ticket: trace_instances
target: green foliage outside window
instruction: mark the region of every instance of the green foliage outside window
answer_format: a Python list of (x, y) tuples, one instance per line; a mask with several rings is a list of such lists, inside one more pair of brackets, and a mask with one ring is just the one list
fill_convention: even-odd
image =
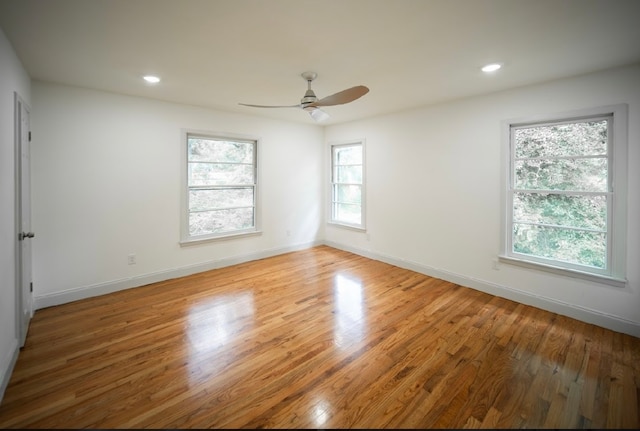
[(187, 142), (188, 186), (189, 235), (194, 236), (227, 233), (255, 228), (255, 143), (203, 137), (189, 136)]
[(609, 122), (606, 118), (597, 120), (519, 127), (513, 129), (514, 156), (512, 169), (513, 193), (512, 243), (514, 252), (559, 261), (603, 269), (607, 267), (607, 221), (609, 192), (608, 151)]
[(352, 145), (344, 145), (334, 146), (332, 150), (332, 220), (355, 225), (362, 225), (362, 194), (363, 172), (363, 153), (361, 144), (356, 144)]

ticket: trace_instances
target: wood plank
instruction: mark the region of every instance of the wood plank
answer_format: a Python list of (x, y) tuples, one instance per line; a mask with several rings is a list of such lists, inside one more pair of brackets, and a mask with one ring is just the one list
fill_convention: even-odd
[(640, 343), (639, 339), (326, 246), (322, 246), (144, 286), (37, 311), (0, 407), (0, 428), (298, 428), (640, 428)]

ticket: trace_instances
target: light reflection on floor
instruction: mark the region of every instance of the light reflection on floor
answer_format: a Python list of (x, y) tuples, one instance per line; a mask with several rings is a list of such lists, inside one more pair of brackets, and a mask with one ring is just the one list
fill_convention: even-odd
[(335, 305), (334, 326), (334, 344), (338, 347), (346, 347), (354, 343), (361, 341), (366, 334), (365, 316), (364, 307), (363, 288), (361, 280), (354, 277), (341, 274), (337, 274), (334, 279), (334, 301)]
[(329, 402), (324, 399), (319, 399), (315, 404), (311, 410), (312, 420), (316, 427), (322, 427), (327, 421), (331, 416), (331, 406)]
[[(241, 292), (231, 295), (217, 296), (194, 305), (189, 311), (186, 332), (189, 342), (192, 359), (189, 364), (198, 364), (196, 369), (191, 369), (189, 374), (195, 378), (204, 371), (202, 361), (196, 360), (196, 356), (212, 353), (234, 339), (234, 335), (243, 328), (252, 324), (255, 316), (253, 292)], [(210, 365), (215, 368), (215, 361), (211, 361)]]

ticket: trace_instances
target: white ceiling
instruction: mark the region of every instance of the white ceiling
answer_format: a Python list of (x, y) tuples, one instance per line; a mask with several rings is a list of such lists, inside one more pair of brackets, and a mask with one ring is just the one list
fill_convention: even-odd
[[(238, 102), (269, 105), (297, 105), (307, 86), (299, 74), (307, 70), (319, 73), (312, 86), (319, 99), (355, 85), (367, 85), (371, 92), (350, 104), (323, 108), (332, 117), (324, 124), (333, 124), (411, 108), (640, 62), (640, 0), (0, 0), (0, 24), (30, 76), (35, 79), (313, 124), (308, 114), (298, 109), (262, 109), (239, 106)], [(480, 66), (490, 62), (504, 63), (503, 69), (490, 75), (481, 73)], [(155, 87), (143, 83), (141, 76), (155, 73), (163, 78)]]

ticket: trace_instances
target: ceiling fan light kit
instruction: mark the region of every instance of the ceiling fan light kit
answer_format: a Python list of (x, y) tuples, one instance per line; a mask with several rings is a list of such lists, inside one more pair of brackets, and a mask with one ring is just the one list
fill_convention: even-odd
[(318, 107), (332, 106), (349, 103), (365, 95), (370, 90), (365, 86), (356, 86), (342, 91), (326, 97), (322, 99), (318, 99), (311, 87), (311, 82), (317, 78), (317, 73), (313, 72), (304, 72), (300, 75), (307, 81), (307, 89), (299, 104), (295, 105), (274, 106), (270, 105), (260, 105), (239, 103), (240, 105), (252, 107), (265, 108), (300, 108), (308, 112), (313, 119), (318, 122), (323, 121), (329, 118), (328, 114)]
[(315, 121), (320, 122), (327, 120), (330, 116), (325, 112), (318, 108), (307, 108), (308, 111), (310, 115)]

